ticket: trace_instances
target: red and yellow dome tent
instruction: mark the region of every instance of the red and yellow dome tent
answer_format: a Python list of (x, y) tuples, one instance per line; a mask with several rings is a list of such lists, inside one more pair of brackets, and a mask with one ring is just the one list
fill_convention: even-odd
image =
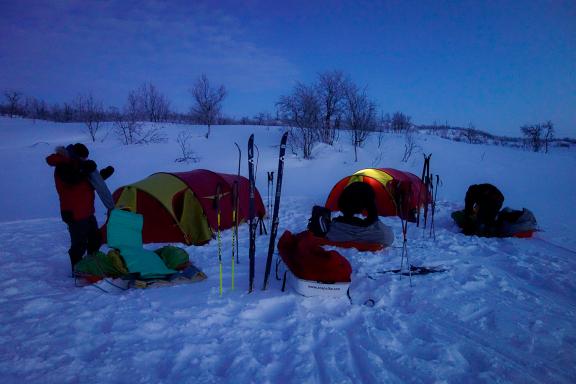
[(432, 197), (426, 186), (419, 177), (411, 173), (390, 168), (368, 168), (357, 171), (353, 174), (342, 179), (333, 187), (326, 201), (325, 206), (332, 211), (339, 211), (338, 200), (343, 190), (350, 184), (356, 182), (362, 182), (371, 186), (376, 196), (376, 205), (379, 216), (397, 216), (409, 222), (416, 222), (418, 210), (428, 204), (432, 203)]

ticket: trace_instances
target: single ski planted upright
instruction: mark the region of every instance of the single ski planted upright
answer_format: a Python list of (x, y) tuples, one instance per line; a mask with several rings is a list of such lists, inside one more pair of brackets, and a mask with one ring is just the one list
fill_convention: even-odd
[(222, 296), (223, 290), (223, 277), (222, 254), (221, 229), (221, 201), (222, 191), (221, 184), (219, 183), (217, 184), (216, 193), (214, 199), (214, 204), (217, 214), (217, 230), (218, 250), (219, 272), (219, 295)]
[[(232, 191), (232, 222), (233, 226), (232, 233), (232, 250), (231, 289), (234, 290), (235, 288), (235, 265), (238, 259), (237, 253), (238, 255), (238, 195), (239, 197), (238, 191), (239, 187), (237, 181), (234, 181)], [(234, 257), (236, 252), (236, 258)]]
[(249, 293), (253, 291), (255, 268), (255, 255), (256, 229), (257, 223), (255, 219), (255, 186), (254, 163), (254, 134), (250, 135), (248, 143), (248, 162), (249, 184), (249, 232), (250, 236), (249, 251)]
[(271, 267), (272, 259), (274, 253), (275, 243), (279, 221), (279, 210), (281, 193), (283, 174), (284, 162), (288, 132), (285, 132), (281, 139), (277, 175), (277, 182), (276, 186), (274, 207), (272, 219), (272, 224), (270, 234), (270, 238), (267, 258), (263, 286), (263, 290), (267, 289)]
[[(238, 213), (239, 201), (239, 189), (238, 182), (235, 182), (236, 194), (235, 201), (234, 199), (233, 205), (235, 208), (235, 220), (233, 220), (235, 237), (236, 255), (236, 264), (239, 264), (239, 239), (238, 235), (239, 219)], [(237, 176), (240, 177), (241, 163), (242, 156), (242, 152), (239, 145), (235, 142), (235, 146), (237, 147), (238, 153), (238, 167)], [(234, 244), (233, 247), (234, 249)]]

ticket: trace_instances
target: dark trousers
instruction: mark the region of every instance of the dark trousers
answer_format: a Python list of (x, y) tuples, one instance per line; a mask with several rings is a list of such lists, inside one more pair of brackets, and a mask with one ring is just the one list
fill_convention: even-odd
[(101, 243), (101, 234), (97, 224), (96, 218), (93, 215), (86, 219), (75, 221), (68, 221), (67, 223), (71, 241), (71, 245), (68, 252), (69, 254), (72, 267), (83, 258), (85, 253), (91, 254), (99, 250)]

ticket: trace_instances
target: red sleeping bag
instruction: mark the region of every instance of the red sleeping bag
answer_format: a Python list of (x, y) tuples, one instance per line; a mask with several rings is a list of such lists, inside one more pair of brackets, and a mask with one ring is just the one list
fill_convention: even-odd
[(351, 281), (350, 277), (352, 270), (350, 263), (345, 257), (335, 251), (327, 251), (322, 248), (322, 244), (325, 244), (324, 239), (316, 237), (309, 231), (305, 231), (295, 235), (289, 231), (285, 231), (280, 238), (278, 244), (279, 253), (283, 261), (287, 267), (296, 277), (301, 279), (326, 283), (347, 282)]

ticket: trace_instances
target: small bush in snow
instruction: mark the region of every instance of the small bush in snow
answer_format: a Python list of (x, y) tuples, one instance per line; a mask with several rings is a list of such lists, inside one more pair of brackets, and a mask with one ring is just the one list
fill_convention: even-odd
[(147, 128), (143, 123), (130, 119), (126, 120), (121, 118), (114, 123), (114, 131), (118, 139), (123, 145), (140, 144), (146, 144), (166, 142), (167, 138), (162, 132), (161, 128), (155, 126)]
[(180, 131), (177, 137), (176, 141), (178, 145), (182, 155), (174, 161), (178, 162), (197, 162), (198, 158), (195, 156), (191, 146), (192, 134), (187, 131)]

